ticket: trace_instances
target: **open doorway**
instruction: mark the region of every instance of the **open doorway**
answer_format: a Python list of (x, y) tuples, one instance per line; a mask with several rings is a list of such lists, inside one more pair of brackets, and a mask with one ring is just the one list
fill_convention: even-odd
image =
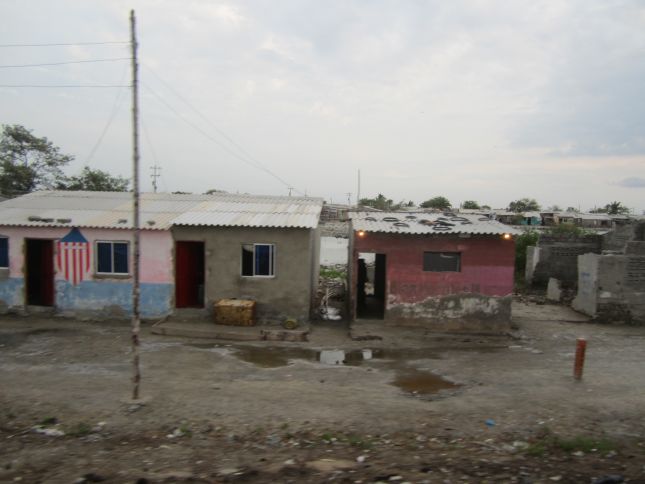
[(356, 296), (356, 314), (357, 318), (366, 319), (383, 319), (385, 314), (386, 280), (386, 258), (385, 254), (366, 253), (358, 253), (357, 279)]
[(204, 285), (205, 281), (204, 254), (204, 243), (191, 241), (177, 241), (175, 255), (175, 274), (176, 296), (176, 308), (204, 308)]
[(52, 240), (34, 239), (26, 239), (26, 269), (26, 304), (36, 306), (54, 306), (54, 249)]

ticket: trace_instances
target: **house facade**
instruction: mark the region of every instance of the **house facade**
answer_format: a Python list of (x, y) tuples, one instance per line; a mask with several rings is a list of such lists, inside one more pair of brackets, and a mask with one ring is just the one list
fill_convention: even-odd
[[(248, 196), (218, 193), (211, 195), (142, 194), (140, 208), (140, 251), (141, 315), (147, 318), (163, 317), (183, 308), (211, 309), (213, 302), (221, 298), (248, 298), (257, 301), (259, 321), (292, 317), (308, 319), (318, 274), (319, 240), (317, 229), (322, 200), (309, 198)], [(23, 311), (42, 306), (62, 315), (79, 316), (125, 317), (132, 313), (132, 247), (134, 236), (132, 225), (132, 195), (128, 193), (104, 192), (37, 192), (0, 203), (0, 311)]]
[(482, 216), (445, 214), (352, 213), (350, 249), (350, 313), (354, 319), (382, 319), (390, 324), (419, 325), (435, 331), (458, 331), (499, 332), (508, 330), (510, 324), (511, 298), (513, 289), (515, 245), (513, 237), (518, 231)]

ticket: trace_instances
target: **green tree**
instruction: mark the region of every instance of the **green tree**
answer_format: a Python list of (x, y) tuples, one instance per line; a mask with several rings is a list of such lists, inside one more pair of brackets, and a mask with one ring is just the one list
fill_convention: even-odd
[(623, 203), (617, 201), (613, 201), (605, 206), (606, 213), (611, 215), (624, 214), (628, 214), (630, 209), (621, 204)]
[(437, 196), (421, 203), (421, 208), (431, 208), (443, 210), (451, 207), (451, 203), (446, 197), (442, 196)]
[(526, 265), (526, 259), (527, 247), (537, 245), (539, 235), (538, 231), (530, 230), (516, 237), (515, 244), (516, 249), (515, 252), (515, 269), (518, 279), (521, 278), (524, 273)]
[(475, 201), (471, 200), (466, 200), (468, 201), (464, 201), (462, 205), (462, 208), (467, 209), (479, 209), (481, 208), (479, 204)]
[(72, 156), (61, 153), (59, 148), (45, 137), (40, 138), (32, 134), (31, 131), (20, 125), (3, 125), (0, 137), (0, 193), (11, 197), (21, 195), (39, 189), (52, 189), (65, 178), (61, 168), (73, 160)]
[(535, 199), (523, 198), (518, 200), (510, 202), (508, 208), (509, 211), (518, 213), (528, 211), (540, 211), (540, 206)]
[(567, 236), (576, 237), (584, 235), (587, 233), (583, 228), (579, 227), (572, 223), (562, 223), (549, 227), (547, 232), (551, 235), (560, 236)]
[(98, 170), (93, 170), (86, 166), (82, 171), (80, 175), (70, 177), (63, 180), (58, 183), (56, 188), (62, 190), (104, 191), (111, 191), (122, 192), (127, 191), (130, 182), (128, 179), (117, 176), (113, 176), (104, 171)]
[(386, 197), (380, 193), (374, 198), (363, 198), (359, 200), (359, 205), (370, 207), (380, 210), (393, 210), (395, 206), (393, 200)]

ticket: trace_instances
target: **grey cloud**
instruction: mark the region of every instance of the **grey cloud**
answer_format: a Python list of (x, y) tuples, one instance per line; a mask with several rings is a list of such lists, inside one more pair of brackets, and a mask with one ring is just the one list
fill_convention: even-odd
[(645, 98), (642, 93), (642, 80), (645, 76), (643, 24), (642, 6), (635, 2), (626, 2), (623, 8), (606, 12), (581, 9), (561, 27), (569, 29), (553, 35), (559, 36), (557, 55), (550, 63), (552, 70), (549, 81), (537, 94), (537, 109), (529, 114), (518, 116), (511, 136), (513, 144), (519, 147), (542, 148), (557, 156), (581, 156), (632, 155), (645, 153), (645, 123), (642, 114), (645, 109)]
[(628, 177), (618, 182), (617, 185), (628, 188), (641, 188), (645, 187), (645, 178), (633, 177)]

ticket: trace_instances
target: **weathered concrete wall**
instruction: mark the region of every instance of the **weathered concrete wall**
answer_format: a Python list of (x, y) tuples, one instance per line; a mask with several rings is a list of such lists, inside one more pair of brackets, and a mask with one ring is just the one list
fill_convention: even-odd
[(512, 296), (497, 297), (485, 296), (478, 294), (462, 293), (437, 297), (430, 297), (422, 301), (414, 303), (398, 303), (388, 300), (386, 321), (407, 326), (421, 326), (430, 328), (434, 331), (451, 332), (468, 332), (499, 333), (509, 330)]
[(573, 304), (574, 308), (592, 316), (599, 321), (613, 322), (620, 321), (635, 324), (645, 324), (645, 242), (630, 242), (627, 247), (628, 253), (624, 255), (593, 255), (581, 256), (579, 262), (580, 270), (578, 294)]
[(625, 225), (618, 225), (614, 227), (614, 229), (602, 236), (602, 250), (607, 251), (616, 251), (618, 252), (623, 251), (627, 242), (636, 238), (636, 232), (637, 224), (627, 224)]
[[(63, 315), (78, 316), (113, 317), (130, 315), (132, 311), (132, 274), (110, 276), (96, 273), (95, 241), (125, 241), (130, 243), (130, 256), (129, 267), (132, 271), (132, 253), (133, 233), (127, 230), (81, 229), (81, 233), (89, 241), (90, 257), (89, 271), (83, 270), (83, 280), (75, 284), (70, 280), (65, 279), (64, 271), (55, 264), (55, 289), (54, 308)], [(174, 285), (172, 271), (172, 239), (169, 231), (145, 231), (141, 232), (141, 316), (153, 318), (165, 315), (171, 311)], [(59, 240), (70, 232), (70, 228), (1, 227), (0, 234), (9, 238), (9, 250), (10, 266), (0, 274), (0, 310), (6, 311), (25, 308), (25, 238)], [(57, 261), (57, 247), (54, 243), (54, 260)]]
[(593, 317), (596, 317), (598, 289), (598, 272), (599, 262), (601, 255), (590, 253), (578, 256), (578, 271), (577, 294), (572, 303), (572, 307), (576, 310)]
[(311, 287), (309, 301), (310, 308), (309, 315), (310, 319), (317, 306), (317, 302), (315, 296), (318, 288), (320, 272), (321, 246), (321, 232), (320, 227), (318, 227), (310, 232), (310, 238), (309, 236), (311, 256), (310, 258), (311, 270)]
[(534, 287), (546, 287), (550, 277), (560, 280), (563, 288), (575, 287), (578, 276), (578, 256), (587, 253), (601, 253), (601, 237), (597, 235), (588, 235), (580, 237), (560, 237), (545, 235), (541, 235), (538, 244), (539, 251), (527, 251), (527, 267), (532, 266), (532, 271), (527, 270), (526, 275), (532, 277), (526, 281)]
[[(215, 301), (224, 298), (234, 298), (255, 300), (257, 304), (257, 314), (259, 322), (282, 321), (288, 317), (304, 321), (309, 319), (313, 292), (314, 266), (318, 267), (315, 251), (315, 231), (304, 229), (227, 227), (175, 227), (171, 230), (176, 241), (201, 241), (205, 243), (206, 263), (205, 300), (209, 309)], [(241, 272), (241, 255), (242, 245), (255, 243), (275, 244), (275, 277), (242, 277)]]
[[(356, 267), (359, 252), (370, 252), (386, 254), (386, 297), (385, 320), (397, 324), (420, 324), (437, 331), (500, 331), (508, 329), (510, 318), (510, 298), (513, 288), (515, 244), (513, 240), (508, 241), (496, 236), (473, 236), (469, 238), (450, 236), (422, 236), (374, 233), (367, 233), (365, 237), (353, 237), (352, 252), (352, 303), (355, 309)], [(432, 272), (423, 270), (423, 254), (428, 251), (461, 253), (461, 272)]]
[(536, 246), (527, 246), (526, 249), (525, 282), (531, 284), (535, 270), (540, 258), (540, 248)]

